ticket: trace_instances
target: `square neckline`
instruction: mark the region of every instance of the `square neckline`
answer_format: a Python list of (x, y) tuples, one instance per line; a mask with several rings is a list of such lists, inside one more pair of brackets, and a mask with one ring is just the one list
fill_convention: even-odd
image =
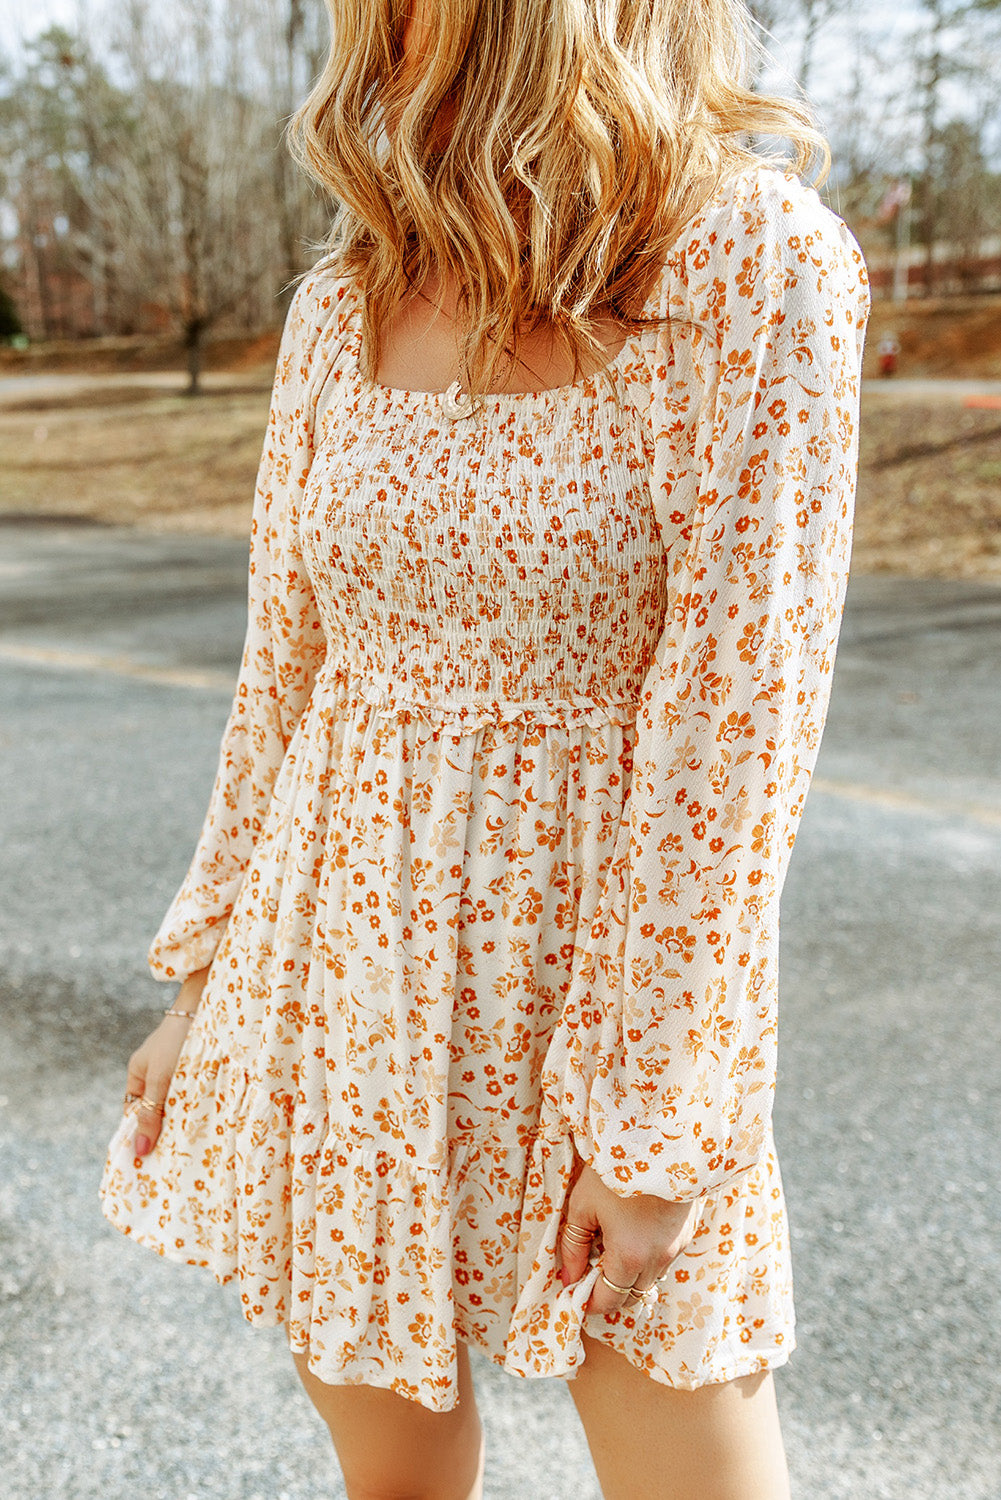
[[(611, 360), (576, 381), (532, 391), (496, 391), (480, 393), (479, 399), (486, 406), (492, 404), (497, 408), (507, 405), (517, 408), (528, 402), (564, 401), (578, 391), (593, 395), (603, 382), (615, 390), (617, 378), (631, 359), (642, 357), (642, 333), (631, 331)], [(415, 389), (387, 385), (371, 379), (362, 369), (362, 298), (353, 280), (348, 278), (348, 289), (351, 305), (350, 318), (352, 335), (351, 344), (353, 374), (359, 385), (371, 395), (380, 397), (389, 404), (399, 406), (427, 405), (438, 406), (452, 387), (437, 390)], [(662, 281), (662, 272), (640, 310), (640, 316), (647, 315), (650, 308), (658, 299)]]

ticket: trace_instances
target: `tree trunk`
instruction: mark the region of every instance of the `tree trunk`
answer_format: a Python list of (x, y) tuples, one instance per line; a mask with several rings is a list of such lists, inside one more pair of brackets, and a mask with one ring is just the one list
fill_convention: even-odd
[(926, 296), (933, 296), (936, 282), (935, 247), (938, 235), (938, 198), (939, 186), (936, 169), (939, 94), (944, 72), (943, 34), (946, 20), (941, 0), (925, 0), (925, 8), (930, 18), (930, 49), (923, 82), (922, 111), (924, 163), (924, 187), (921, 222), (921, 231), (925, 249), (924, 290)]
[(192, 318), (185, 324), (184, 335), (188, 381), (184, 394), (189, 397), (201, 394), (201, 378), (206, 328), (206, 320), (202, 318)]
[(808, 93), (813, 66), (816, 41), (820, 23), (818, 0), (805, 0), (802, 6), (804, 17), (804, 33), (801, 50), (798, 81), (802, 89)]

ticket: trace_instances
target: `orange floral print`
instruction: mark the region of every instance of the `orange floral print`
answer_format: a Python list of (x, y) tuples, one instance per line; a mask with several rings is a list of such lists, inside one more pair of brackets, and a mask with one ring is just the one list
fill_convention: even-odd
[[(298, 288), (285, 325), (255, 497), (246, 646), (207, 815), (189, 870), (150, 948), (151, 972), (167, 981), (212, 963), (171, 1087), (161, 1137), (149, 1157), (133, 1158), (134, 1117), (124, 1116), (108, 1150), (101, 1195), (109, 1220), (140, 1243), (238, 1283), (249, 1322), (280, 1323), (322, 1381), (387, 1387), (438, 1411), (456, 1403), (456, 1341), (467, 1340), (519, 1376), (572, 1376), (583, 1356), (582, 1330), (607, 1342), (656, 1380), (687, 1389), (782, 1364), (795, 1346), (788, 1231), (773, 1138), (779, 897), (825, 719), (848, 567), (856, 463), (858, 379), (869, 297), (861, 256), (844, 226), (795, 177), (759, 167), (725, 184), (672, 248), (650, 301), (671, 323), (630, 339), (604, 371), (552, 392), (490, 395), (474, 417), (452, 421), (436, 393), (382, 388), (360, 373), (360, 307), (351, 285), (320, 263)], [(608, 1316), (583, 1313), (597, 1270), (565, 1290), (557, 1277), (557, 1245), (576, 1152), (617, 1192), (699, 1200), (698, 1229), (657, 1306)]]

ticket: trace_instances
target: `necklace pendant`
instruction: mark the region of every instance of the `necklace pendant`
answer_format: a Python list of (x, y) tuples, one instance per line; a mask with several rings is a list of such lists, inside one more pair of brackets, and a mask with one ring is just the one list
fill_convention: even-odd
[(454, 419), (470, 416), (482, 403), (474, 400), (470, 394), (462, 389), (460, 381), (456, 378), (442, 395), (441, 406), (446, 415)]

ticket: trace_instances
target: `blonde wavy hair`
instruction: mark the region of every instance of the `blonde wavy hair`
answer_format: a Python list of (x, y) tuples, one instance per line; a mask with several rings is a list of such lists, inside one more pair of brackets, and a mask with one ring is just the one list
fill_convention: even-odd
[[(670, 246), (726, 177), (756, 163), (778, 161), (800, 173), (819, 157), (818, 183), (830, 167), (828, 149), (803, 103), (755, 94), (750, 84), (764, 52), (744, 0), (433, 0), (433, 22), (416, 66), (401, 44), (413, 0), (327, 0), (333, 28), (324, 73), (286, 128), (291, 153), (337, 203), (324, 259), (357, 285), (364, 303), (362, 337), (371, 372), (378, 368), (383, 322), (432, 273), (453, 278), (459, 290), (467, 389), (487, 392), (508, 345), (516, 351), (520, 330), (549, 326), (573, 354), (576, 375), (582, 349), (603, 352), (589, 325), (597, 312), (609, 313), (631, 334), (660, 321), (639, 317)], [(753, 143), (762, 136), (790, 141), (794, 155), (768, 155)], [(449, 100), (455, 122), (443, 141), (435, 114)]]

